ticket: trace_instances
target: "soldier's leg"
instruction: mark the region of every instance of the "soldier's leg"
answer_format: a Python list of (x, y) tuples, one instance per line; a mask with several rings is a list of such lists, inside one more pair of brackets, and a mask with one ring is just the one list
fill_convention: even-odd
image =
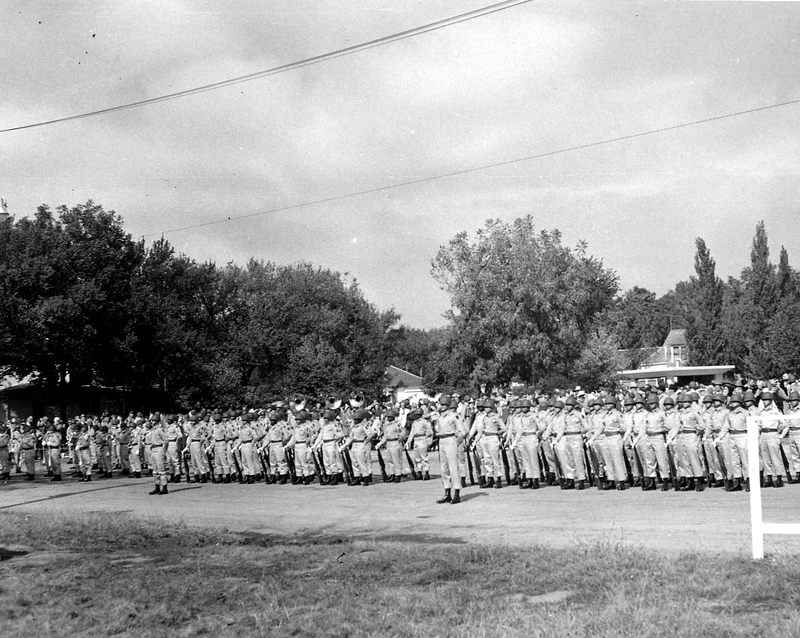
[(574, 478), (579, 481), (587, 481), (587, 470), (584, 457), (582, 436), (577, 435), (575, 436), (570, 436), (567, 444), (570, 448), (574, 470)]
[(419, 455), (419, 467), (423, 474), (428, 474), (430, 470), (428, 443), (427, 439), (418, 439), (415, 443), (415, 449)]
[(398, 480), (402, 475), (403, 466), (402, 461), (402, 446), (399, 441), (389, 441), (387, 445), (387, 450), (391, 458), (394, 475)]
[(561, 466), (562, 473), (564, 478), (570, 480), (575, 480), (575, 473), (574, 460), (568, 447), (567, 437), (565, 435), (559, 443), (554, 446), (554, 453), (558, 456)]
[(48, 448), (49, 464), (54, 477), (60, 479), (62, 473), (61, 466), (61, 455), (60, 448), (52, 447)]
[(461, 484), (465, 485), (467, 473), (468, 471), (466, 442), (463, 440), (457, 442), (456, 450), (457, 454), (458, 470), (458, 475), (461, 480)]
[(764, 445), (770, 462), (771, 470), (770, 474), (774, 477), (786, 478), (786, 472), (781, 453), (778, 435), (776, 432), (770, 432), (762, 435), (764, 441)]
[(631, 469), (631, 474), (634, 480), (639, 479), (640, 477), (638, 466), (635, 459), (633, 448), (631, 443), (625, 441), (623, 444), (623, 451), (628, 462), (628, 465)]

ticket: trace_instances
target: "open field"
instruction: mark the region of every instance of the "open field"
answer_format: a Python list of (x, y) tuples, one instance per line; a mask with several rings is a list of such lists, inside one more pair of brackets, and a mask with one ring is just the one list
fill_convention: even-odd
[(283, 538), (192, 527), (168, 521), (116, 513), (0, 512), (0, 535), (6, 548), (28, 554), (0, 553), (0, 599), (0, 625), (4, 638), (35, 636), (476, 636), (630, 636), (640, 638), (663, 636), (800, 636), (800, 559), (787, 556), (758, 563), (728, 554), (683, 553), (669, 554), (629, 548), (611, 541), (558, 549), (535, 545), (522, 548), (468, 543), (350, 540), (328, 537)]
[[(206, 528), (276, 535), (326, 536), (349, 539), (402, 540), (410, 537), (520, 547), (538, 544), (559, 548), (572, 548), (597, 541), (661, 552), (704, 551), (749, 557), (751, 549), (749, 502), (747, 493), (728, 493), (716, 488), (699, 493), (649, 492), (633, 489), (623, 492), (563, 491), (554, 486), (534, 491), (508, 487), (499, 490), (470, 487), (463, 491), (464, 502), (456, 506), (435, 504), (442, 493), (441, 482), (434, 475), (434, 480), (391, 484), (375, 483), (370, 487), (326, 486), (185, 484), (170, 485), (168, 497), (147, 496), (153, 484), (147, 479), (116, 478), (82, 483), (65, 478), (62, 483), (50, 483), (43, 477), (30, 484), (15, 478), (10, 485), (0, 487), (0, 510), (35, 514), (48, 513), (130, 512)], [(765, 520), (775, 522), (800, 522), (800, 485), (789, 485), (783, 488), (763, 490)], [(800, 537), (766, 537), (767, 554), (800, 554)]]

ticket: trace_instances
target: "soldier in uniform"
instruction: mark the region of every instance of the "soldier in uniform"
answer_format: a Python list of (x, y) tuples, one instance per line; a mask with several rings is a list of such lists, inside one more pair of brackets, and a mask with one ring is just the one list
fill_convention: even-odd
[[(242, 423), (238, 435), (238, 442), (234, 451), (238, 450), (240, 454), (243, 484), (254, 484), (257, 471), (254, 458), (253, 449), (256, 444), (257, 437), (257, 433), (252, 421), (253, 417), (249, 414), (246, 414), (241, 417)], [(212, 418), (216, 419), (219, 413), (215, 413)], [(220, 413), (219, 418), (222, 418)]]
[(429, 420), (423, 416), (423, 411), (418, 408), (413, 410), (409, 413), (407, 418), (410, 425), (410, 430), (406, 445), (407, 451), (413, 442), (414, 463), (418, 479), (423, 480), (430, 480), (429, 470), (430, 470), (428, 455), (428, 450), (433, 441), (433, 429)]
[(128, 476), (131, 474), (130, 451), (130, 441), (131, 441), (127, 423), (123, 421), (119, 423), (119, 427), (116, 436), (117, 447), (122, 476)]
[(226, 421), (222, 419), (212, 419), (211, 430), (210, 434), (212, 443), (214, 447), (214, 472), (217, 478), (217, 483), (231, 483), (231, 468), (229, 463), (228, 444), (228, 427)]
[(341, 479), (339, 472), (337, 457), (337, 444), (342, 438), (342, 434), (341, 429), (336, 421), (336, 413), (332, 410), (328, 409), (323, 412), (322, 419), (322, 423), (314, 445), (314, 449), (322, 449), (322, 458), (326, 476), (321, 482), (323, 484), (337, 485)]
[(191, 469), (194, 475), (193, 482), (207, 483), (209, 479), (210, 468), (208, 467), (207, 458), (204, 452), (205, 441), (208, 437), (207, 428), (205, 422), (201, 420), (190, 421), (189, 429), (187, 433), (187, 443), (191, 461)]
[(603, 402), (604, 412), (600, 425), (600, 429), (594, 432), (592, 436), (592, 443), (596, 443), (599, 438), (603, 437), (601, 449), (609, 482), (604, 488), (611, 489), (615, 486), (617, 490), (624, 490), (627, 478), (627, 473), (624, 461), (622, 447), (622, 438), (623, 428), (619, 411), (617, 410), (615, 397), (608, 395)]
[[(745, 491), (749, 491), (749, 463), (747, 439), (747, 412), (742, 405), (743, 398), (741, 394), (735, 393), (729, 398), (728, 429), (727, 433), (730, 435), (731, 453), (734, 477), (742, 477), (745, 485)], [(724, 436), (724, 428), (720, 436)]]
[(682, 468), (682, 475), (687, 478), (687, 482), (680, 487), (681, 491), (695, 490), (703, 491), (703, 468), (699, 456), (699, 442), (698, 433), (702, 433), (703, 422), (700, 416), (693, 407), (690, 395), (681, 393), (678, 398), (679, 410), (677, 417), (677, 428), (670, 433), (667, 442), (667, 446), (674, 440), (675, 446), (677, 466)]
[(389, 482), (401, 483), (403, 466), (403, 458), (404, 432), (398, 421), (396, 421), (397, 413), (396, 409), (391, 409), (386, 412), (385, 417), (386, 420), (383, 429), (383, 436), (375, 448), (385, 447), (387, 453), (385, 459), (387, 475), (389, 476)]
[(763, 409), (760, 416), (767, 417), (761, 422), (760, 445), (761, 452), (764, 457), (765, 475), (765, 486), (772, 485), (777, 488), (783, 487), (783, 480), (786, 476), (780, 446), (780, 438), (777, 431), (783, 428), (782, 423), (778, 417), (784, 414), (775, 406), (772, 392), (766, 391), (761, 394)]
[(669, 486), (670, 469), (668, 455), (665, 440), (665, 435), (668, 431), (668, 426), (660, 409), (657, 394), (650, 394), (647, 399), (647, 411), (645, 415), (644, 427), (640, 432), (634, 445), (643, 451), (645, 482), (645, 490), (656, 490), (656, 470), (660, 475), (662, 482), (662, 491), (667, 491)]
[(557, 452), (561, 451), (560, 456), (565, 479), (562, 488), (584, 490), (587, 477), (583, 449), (583, 436), (588, 429), (584, 419), (580, 412), (576, 411), (577, 401), (574, 396), (569, 396), (564, 403), (565, 413), (555, 420), (556, 428), (555, 448)]
[(144, 420), (136, 417), (133, 421), (134, 426), (131, 431), (130, 436), (130, 457), (132, 478), (141, 478), (143, 452), (142, 451), (144, 435), (143, 428)]
[(100, 472), (100, 478), (112, 478), (112, 468), (110, 446), (110, 438), (107, 425), (101, 425), (96, 432), (94, 437), (97, 448), (98, 467)]
[(53, 475), (51, 481), (62, 481), (61, 458), (61, 450), (62, 436), (56, 429), (55, 424), (49, 424), (43, 442), (44, 448), (44, 452), (49, 458), (49, 466)]
[(155, 413), (149, 420), (147, 425), (148, 429), (145, 435), (145, 445), (149, 448), (154, 478), (154, 489), (148, 494), (153, 495), (164, 495), (168, 494), (166, 470), (165, 448), (166, 440), (159, 413)]
[[(313, 481), (313, 475), (312, 462), (309, 455), (309, 445), (313, 436), (313, 428), (310, 422), (311, 416), (308, 411), (300, 410), (295, 417), (295, 424), (286, 448), (294, 451), (295, 469), (298, 484), (310, 485)], [(354, 448), (353, 453), (356, 457), (359, 451), (363, 457), (364, 451), (364, 439), (359, 442), (360, 448)], [(365, 459), (360, 467), (365, 485), (367, 481), (366, 464)], [(358, 422), (363, 430), (363, 421), (365, 416), (361, 416)], [(354, 438), (353, 445), (357, 442)], [(363, 410), (365, 415), (367, 411)]]
[(11, 466), (10, 446), (11, 440), (10, 432), (6, 423), (0, 422), (0, 476), (6, 484), (10, 480)]
[(623, 451), (632, 475), (634, 488), (640, 486), (641, 480), (639, 469), (632, 443), (634, 428), (634, 408), (635, 410), (634, 398), (630, 396), (626, 396), (623, 401), (623, 408), (621, 414), (621, 418), (623, 426)]
[(524, 475), (521, 479), (520, 488), (539, 489), (540, 485), (541, 470), (539, 458), (539, 425), (535, 416), (530, 411), (532, 404), (531, 399), (522, 399), (519, 406), (520, 413), (518, 417), (515, 431), (510, 447), (520, 452), (520, 457)]
[(483, 430), (483, 422), (487, 415), (486, 409), (487, 399), (480, 397), (476, 403), (476, 409), (471, 426), (468, 429), (468, 434), (465, 440), (477, 462), (475, 470), (479, 476), (479, 486), (482, 488), (488, 487), (485, 459), (487, 452), (484, 447), (485, 440), (476, 441), (476, 437), (479, 429)]
[(781, 438), (788, 437), (788, 453), (790, 464), (790, 472), (794, 470), (794, 479), (790, 473), (787, 478), (790, 483), (796, 482), (800, 481), (800, 392), (791, 389), (787, 397), (787, 405), (785, 413), (788, 416), (797, 418), (785, 420), (781, 434)]
[(502, 479), (503, 467), (501, 453), (501, 442), (505, 435), (505, 426), (500, 418), (494, 411), (494, 402), (488, 398), (484, 403), (487, 410), (486, 416), (478, 427), (474, 443), (478, 446), (483, 442), (483, 449), (485, 453), (484, 460), (487, 476), (487, 487), (493, 487), (497, 489), (502, 488)]
[[(165, 455), (166, 463), (166, 470), (169, 476), (168, 482), (180, 483), (182, 471), (181, 466), (181, 440), (184, 435), (183, 431), (174, 415), (167, 415), (167, 424), (164, 430), (166, 441), (166, 451)], [(189, 478), (187, 475), (187, 483)]]
[(76, 451), (78, 455), (78, 465), (83, 476), (82, 481), (87, 482), (91, 481), (92, 466), (91, 459), (90, 444), (91, 436), (90, 438), (88, 423), (81, 423), (80, 432), (76, 442)]
[(31, 481), (35, 481), (35, 453), (36, 441), (32, 423), (28, 422), (23, 428), (22, 436), (20, 438), (20, 448), (26, 472), (26, 480)]
[(463, 422), (456, 414), (452, 399), (446, 395), (439, 397), (439, 405), (440, 417), (437, 421), (435, 435), (438, 440), (438, 445), (442, 480), (445, 492), (444, 497), (438, 500), (437, 504), (450, 503), (455, 504), (460, 503), (460, 482), (458, 476), (458, 464), (457, 451), (459, 438), (466, 438), (466, 433)]
[(270, 424), (267, 429), (266, 436), (266, 443), (269, 456), (269, 464), (270, 476), (267, 481), (274, 484), (280, 481), (280, 484), (287, 484), (289, 468), (286, 458), (284, 443), (288, 441), (286, 415), (281, 409), (272, 411), (269, 416)]

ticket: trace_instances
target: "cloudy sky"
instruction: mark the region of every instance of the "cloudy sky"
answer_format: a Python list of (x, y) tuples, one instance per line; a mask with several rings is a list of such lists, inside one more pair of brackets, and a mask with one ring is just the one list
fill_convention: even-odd
[[(530, 3), (426, 34), (293, 71), (178, 100), (71, 122), (0, 134), (0, 189), (15, 216), (30, 215), (40, 203), (74, 205), (92, 199), (120, 213), (130, 234), (150, 237), (184, 226), (227, 219), (619, 137), (800, 98), (800, 3), (538, 3)], [(719, 121), (375, 193), (166, 234), (178, 250), (201, 260), (244, 263), (250, 256), (279, 263), (306, 261), (352, 275), (379, 309), (395, 308), (414, 327), (442, 326), (448, 299), (428, 273), (437, 249), (462, 229), (472, 233), (491, 217), (509, 221), (530, 212), (541, 228), (559, 228), (570, 246), (585, 239), (592, 253), (618, 272), (623, 290), (637, 284), (662, 294), (692, 273), (695, 236), (706, 239), (722, 276), (737, 275), (747, 263), (756, 221), (765, 219), (775, 262), (783, 243), (795, 268), (800, 266), (800, 105), (791, 105)], [(0, 12), (0, 130), (141, 100), (297, 61), (485, 6), (489, 1), (299, 0), (5, 1)]]

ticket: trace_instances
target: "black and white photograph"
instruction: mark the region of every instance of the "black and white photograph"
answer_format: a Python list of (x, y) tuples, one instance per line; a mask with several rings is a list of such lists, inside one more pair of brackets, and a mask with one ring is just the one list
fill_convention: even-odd
[(21, 637), (606, 637), (784, 638), (800, 635), (800, 95), (800, 2), (387, 1), (382, 0), (7, 0), (0, 8), (0, 637)]

